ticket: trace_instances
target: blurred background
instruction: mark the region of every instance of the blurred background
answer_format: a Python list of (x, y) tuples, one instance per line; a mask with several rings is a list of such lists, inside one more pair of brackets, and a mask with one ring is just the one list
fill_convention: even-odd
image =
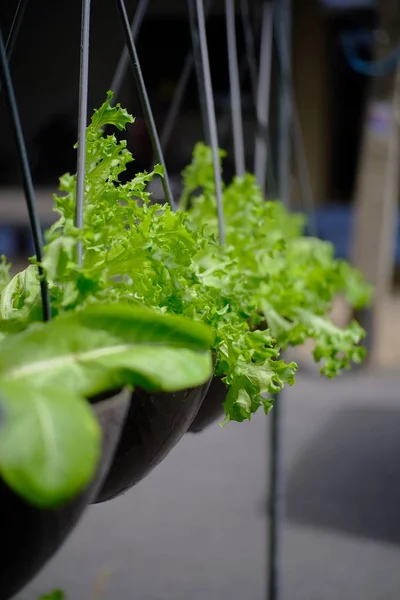
[[(400, 495), (400, 379), (396, 373), (400, 360), (400, 300), (398, 277), (400, 264), (399, 185), (400, 70), (393, 57), (400, 42), (400, 0), (286, 0), (291, 22), (287, 42), (290, 50), (294, 98), (303, 138), (301, 168), (293, 152), (286, 182), (291, 209), (303, 211), (302, 182), (305, 163), (311, 186), (312, 212), (319, 236), (334, 243), (337, 254), (352, 261), (377, 288), (374, 309), (360, 317), (372, 333), (368, 367), (331, 383), (321, 379), (311, 364), (308, 347), (292, 353), (304, 369), (296, 388), (284, 394), (283, 453), (285, 480), (285, 522), (282, 543), (282, 600), (397, 600), (400, 588), (400, 520), (396, 512)], [(156, 600), (265, 598), (266, 586), (268, 424), (261, 414), (252, 423), (211, 428), (201, 435), (187, 435), (170, 456), (144, 482), (113, 503), (92, 507), (63, 549), (30, 586), (23, 597), (28, 600), (53, 587), (64, 588), (72, 600), (91, 598)], [(57, 2), (37, 0), (28, 4), (10, 65), (33, 172), (42, 226), (47, 227), (54, 219), (52, 200), (61, 173), (76, 170), (75, 144), (77, 124), (80, 16), (80, 1)], [(185, 0), (151, 0), (136, 43), (157, 126), (162, 127), (191, 41)], [(17, 269), (27, 263), (32, 247), (11, 124), (1, 95), (0, 128), (0, 253), (5, 253)], [(90, 60), (89, 114), (105, 100), (122, 48), (122, 37), (114, 2), (93, 1)], [(226, 180), (233, 175), (224, 2), (216, 0), (206, 23), (220, 143), (229, 153), (223, 170)], [(165, 156), (176, 196), (180, 191), (180, 172), (189, 161), (194, 143), (203, 137), (194, 70)], [(150, 168), (152, 152), (131, 73), (127, 74), (118, 100), (137, 118), (127, 143), (135, 158), (132, 171)], [(278, 50), (273, 48), (269, 137), (272, 151), (267, 181), (268, 197), (278, 197), (281, 92)], [(242, 102), (247, 165), (253, 165), (256, 122), (250, 75), (242, 68)], [(12, 1), (0, 4), (0, 23), (5, 34), (10, 28), (16, 6)], [(245, 60), (245, 40), (239, 12), (236, 23), (240, 62)], [(339, 297), (333, 316), (339, 324), (350, 318)], [(250, 1), (255, 24), (260, 23), (261, 1)], [(383, 66), (377, 77), (364, 66), (372, 61)], [(126, 3), (132, 17), (137, 3), (130, 0)], [(256, 27), (256, 48), (259, 55), (259, 32)]]

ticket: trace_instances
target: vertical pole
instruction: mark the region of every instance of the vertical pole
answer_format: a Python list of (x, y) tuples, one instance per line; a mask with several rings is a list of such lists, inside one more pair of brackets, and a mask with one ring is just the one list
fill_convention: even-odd
[(266, 187), (266, 180), (268, 160), (269, 114), (270, 106), (271, 82), (272, 50), (273, 28), (273, 12), (274, 8), (271, 0), (264, 0), (262, 12), (262, 24), (260, 54), (260, 61), (257, 96), (257, 105), (256, 109), (257, 117), (257, 128), (255, 148), (255, 156), (254, 173), (259, 184), (265, 195)]
[[(11, 77), (4, 43), (2, 33), (0, 28), (0, 80), (4, 89), (5, 96), (9, 111), (15, 136), (18, 152), (29, 219), (30, 226), (32, 234), (35, 253), (39, 264), (43, 259), (43, 244), (42, 233), (37, 211), (35, 194), (25, 142)], [(42, 302), (43, 318), (46, 322), (51, 316), (51, 310), (49, 292), (42, 268), (39, 266), (38, 270), (40, 279), (40, 286)]]
[(268, 513), (269, 519), (268, 542), (268, 571), (267, 594), (268, 600), (279, 600), (281, 597), (281, 549), (280, 545), (282, 533), (283, 509), (283, 488), (282, 475), (283, 471), (282, 458), (282, 394), (278, 394), (275, 398), (275, 402), (268, 421), (270, 429), (269, 432), (270, 448), (269, 461), (269, 500)]
[[(82, 5), (81, 38), (80, 69), (79, 92), (78, 131), (77, 183), (76, 184), (76, 205), (75, 224), (78, 229), (83, 227), (84, 202), (85, 188), (86, 162), (86, 135), (87, 117), (88, 95), (89, 59), (90, 19), (90, 0), (83, 0)], [(83, 251), (81, 240), (78, 245), (78, 264), (82, 266), (83, 258)]]
[[(269, 486), (270, 490), (269, 501), (269, 534), (268, 538), (269, 572), (267, 596), (269, 600), (281, 600), (281, 544), (283, 520), (283, 499), (284, 493), (282, 455), (283, 451), (282, 444), (282, 406), (283, 395), (279, 394), (276, 398), (270, 421), (270, 445)], [(281, 73), (280, 86), (279, 152), (278, 165), (280, 200), (289, 207), (290, 181), (290, 126), (291, 118), (290, 113), (291, 109), (287, 73)], [(276, 31), (278, 46), (288, 48), (288, 71), (290, 67), (290, 4), (291, 0), (278, 0), (277, 12), (276, 17), (280, 26)]]
[(225, 0), (226, 23), (227, 33), (228, 59), (230, 86), (230, 95), (232, 124), (234, 147), (235, 169), (237, 175), (243, 176), (245, 171), (245, 159), (243, 129), (241, 99), (237, 53), (235, 14), (235, 0)]

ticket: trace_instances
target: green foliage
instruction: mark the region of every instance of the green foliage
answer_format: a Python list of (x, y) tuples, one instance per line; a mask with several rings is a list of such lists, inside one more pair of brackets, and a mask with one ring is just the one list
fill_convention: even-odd
[[(318, 239), (303, 237), (304, 221), (303, 216), (290, 214), (279, 202), (266, 202), (252, 174), (235, 178), (223, 191), (227, 242), (222, 249), (218, 244), (215, 193), (210, 149), (199, 143), (195, 148), (192, 162), (183, 172), (182, 206), (192, 205), (190, 210), (173, 212), (167, 205), (151, 204), (146, 186), (154, 177), (163, 175), (160, 165), (149, 173), (139, 173), (129, 182), (121, 184), (118, 178), (132, 159), (124, 141), (119, 142), (114, 135), (104, 135), (104, 127), (111, 124), (121, 130), (134, 120), (118, 105), (112, 108), (110, 92), (107, 101), (95, 112), (87, 131), (87, 170), (85, 184), (84, 227), (79, 232), (74, 226), (76, 176), (65, 174), (60, 180), (61, 196), (54, 198), (59, 218), (47, 233), (43, 267), (48, 277), (54, 315), (77, 312), (96, 303), (122, 302), (150, 307), (159, 312), (185, 316), (211, 326), (214, 331), (215, 373), (223, 378), (229, 391), (225, 405), (227, 421), (248, 419), (261, 406), (268, 413), (272, 401), (264, 397), (279, 392), (285, 384), (293, 385), (297, 364), (281, 361), (281, 354), (287, 347), (300, 344), (310, 338), (315, 340), (314, 360), (321, 361), (323, 373), (331, 377), (363, 358), (364, 350), (358, 345), (365, 332), (355, 323), (344, 329), (334, 326), (327, 317), (335, 294), (344, 293), (352, 305), (360, 306), (368, 301), (370, 291), (357, 272), (346, 263), (334, 258), (332, 246)], [(36, 278), (17, 307), (21, 318), (15, 322), (15, 296), (12, 286), (20, 288), (21, 281), (12, 282), (0, 293), (0, 306), (4, 306), (0, 332), (13, 331), (37, 320), (39, 283)], [(83, 246), (83, 266), (78, 266), (76, 257), (78, 240)]]
[[(346, 328), (335, 327), (326, 315), (331, 310), (334, 297), (339, 293), (343, 293), (351, 305), (357, 307), (363, 306), (369, 302), (371, 291), (357, 271), (344, 261), (335, 259), (332, 244), (317, 239), (303, 236), (304, 221), (302, 216), (289, 213), (281, 203), (265, 201), (254, 177), (248, 174), (243, 177), (236, 177), (223, 191), (227, 247), (224, 254), (235, 260), (243, 277), (249, 303), (255, 305), (256, 313), (252, 317), (257, 327), (257, 313), (263, 315), (266, 326), (281, 350), (303, 343), (310, 338), (315, 340), (314, 358), (318, 362), (322, 361), (321, 373), (331, 377), (338, 374), (353, 362), (358, 363), (363, 359), (365, 350), (358, 345), (365, 333), (357, 323), (352, 323)], [(210, 174), (211, 150), (202, 144), (195, 146), (193, 162), (184, 171), (185, 197), (200, 189), (200, 193), (192, 201), (190, 216), (195, 229), (206, 223), (207, 234), (211, 236), (217, 233), (216, 205), (214, 191), (209, 184), (204, 186), (204, 173)]]

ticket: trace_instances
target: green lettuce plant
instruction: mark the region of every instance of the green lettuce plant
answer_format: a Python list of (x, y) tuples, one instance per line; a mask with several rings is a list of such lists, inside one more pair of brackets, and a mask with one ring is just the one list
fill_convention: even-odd
[[(42, 266), (48, 279), (54, 316), (78, 312), (94, 304), (120, 302), (149, 307), (160, 313), (183, 316), (210, 326), (214, 333), (213, 351), (216, 375), (222, 377), (228, 389), (225, 407), (227, 421), (249, 419), (261, 405), (267, 413), (272, 403), (271, 396), (295, 381), (296, 363), (281, 360), (281, 352), (310, 338), (315, 340), (314, 358), (322, 363), (322, 372), (331, 377), (363, 358), (364, 350), (359, 344), (365, 332), (354, 322), (344, 329), (334, 326), (327, 316), (335, 294), (343, 292), (352, 305), (359, 306), (368, 301), (369, 291), (358, 274), (346, 263), (335, 259), (331, 245), (316, 239), (304, 237), (302, 217), (290, 214), (279, 202), (266, 202), (252, 175), (234, 179), (224, 190), (224, 206), (227, 235), (224, 247), (218, 243), (214, 186), (210, 150), (202, 144), (196, 146), (192, 162), (183, 173), (182, 207), (191, 209), (173, 212), (168, 205), (152, 204), (146, 185), (163, 172), (159, 165), (148, 173), (140, 173), (123, 185), (118, 178), (133, 158), (124, 141), (103, 132), (110, 125), (122, 131), (134, 120), (122, 107), (110, 105), (111, 91), (106, 101), (94, 114), (87, 130), (87, 167), (85, 185), (84, 228), (78, 231), (74, 225), (76, 175), (66, 174), (60, 178), (61, 195), (54, 198), (59, 220), (48, 230)], [(36, 271), (33, 266), (6, 284), (0, 295), (0, 330), (5, 335), (23, 328), (41, 317), (40, 298)], [(82, 244), (84, 260), (80, 267), (76, 259), (78, 243)]]

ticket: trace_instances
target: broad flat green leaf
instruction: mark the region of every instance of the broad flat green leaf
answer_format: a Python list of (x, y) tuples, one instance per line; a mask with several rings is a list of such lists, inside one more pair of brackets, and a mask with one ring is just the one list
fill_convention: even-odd
[(0, 473), (2, 478), (13, 490), (38, 507), (43, 508), (51, 508), (59, 505), (78, 494), (93, 477), (100, 455), (101, 430), (87, 400), (68, 390), (61, 380), (57, 385), (39, 388), (22, 381), (5, 382), (1, 381), (0, 387)]
[(70, 313), (47, 324), (34, 324), (25, 331), (9, 337), (0, 343), (0, 381), (15, 381), (37, 386), (49, 386), (62, 382), (63, 387), (87, 397), (108, 389), (114, 389), (122, 385), (139, 385), (151, 390), (174, 391), (203, 384), (212, 375), (212, 358), (208, 349), (212, 340), (212, 334), (208, 327), (181, 317), (167, 316), (137, 307), (116, 304), (112, 306), (96, 305), (75, 313)]

